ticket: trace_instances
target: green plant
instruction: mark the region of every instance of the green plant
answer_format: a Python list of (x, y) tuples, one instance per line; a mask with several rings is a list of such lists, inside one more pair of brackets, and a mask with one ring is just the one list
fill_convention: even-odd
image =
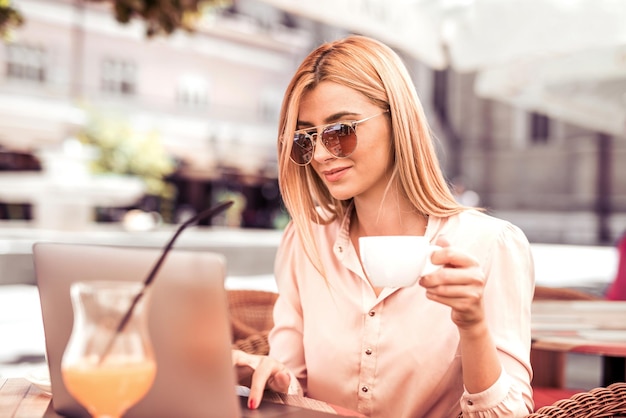
[(131, 19), (136, 17), (145, 21), (146, 25), (146, 35), (149, 37), (159, 34), (164, 34), (169, 35), (178, 29), (182, 29), (191, 32), (193, 31), (198, 19), (201, 17), (202, 13), (211, 8), (228, 6), (233, 0), (90, 0), (93, 1), (112, 1), (114, 15), (117, 21), (124, 24), (128, 23)]
[[(207, 10), (230, 6), (234, 0), (75, 0), (79, 2), (110, 3), (112, 7), (112, 11), (115, 18), (119, 23), (125, 24), (136, 18), (143, 20), (146, 25), (146, 36), (151, 37), (158, 35), (169, 35), (178, 29), (193, 32), (198, 20)], [(12, 7), (10, 0), (0, 0), (0, 35), (6, 40), (10, 39), (13, 30), (23, 24), (24, 18), (20, 12)]]
[(22, 14), (16, 9), (11, 6), (10, 0), (0, 0), (0, 36), (6, 41), (10, 39), (12, 34), (13, 30), (22, 25), (24, 21)]
[(174, 193), (173, 187), (163, 180), (176, 169), (175, 161), (166, 151), (163, 145), (159, 134), (156, 130), (148, 131), (140, 131), (134, 128), (126, 121), (120, 118), (99, 115), (92, 116), (87, 124), (77, 134), (77, 138), (84, 144), (91, 146), (95, 151), (95, 156), (92, 162), (92, 171), (98, 173), (112, 173), (139, 176), (145, 183), (148, 194), (171, 200)]

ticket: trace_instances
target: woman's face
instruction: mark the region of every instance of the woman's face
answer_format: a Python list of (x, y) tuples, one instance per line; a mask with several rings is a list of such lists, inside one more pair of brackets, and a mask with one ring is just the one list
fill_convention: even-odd
[[(317, 137), (314, 154), (311, 164), (334, 198), (341, 200), (352, 198), (364, 198), (381, 199), (392, 172), (391, 133), (388, 112), (359, 124), (356, 129), (357, 145), (353, 153), (348, 158), (338, 158), (329, 153)], [(359, 120), (380, 114), (384, 110), (369, 101), (366, 97), (351, 88), (331, 82), (326, 81), (320, 83), (312, 90), (305, 93), (301, 98), (297, 129), (311, 128), (336, 122)], [(320, 127), (318, 134), (322, 132)]]

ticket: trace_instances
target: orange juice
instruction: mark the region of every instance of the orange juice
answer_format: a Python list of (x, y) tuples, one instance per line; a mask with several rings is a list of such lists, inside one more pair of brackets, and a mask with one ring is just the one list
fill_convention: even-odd
[(146, 394), (152, 385), (156, 372), (156, 364), (150, 361), (132, 362), (113, 362), (100, 365), (85, 361), (84, 362), (63, 367), (63, 379), (67, 389), (74, 398), (80, 403), (95, 417), (101, 416), (120, 417)]

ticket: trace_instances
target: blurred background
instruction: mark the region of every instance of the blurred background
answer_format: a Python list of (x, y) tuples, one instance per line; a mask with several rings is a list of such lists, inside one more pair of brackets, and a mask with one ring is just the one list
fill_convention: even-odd
[[(0, 347), (0, 365), (5, 367), (43, 360), (43, 337), (32, 260), (32, 244), (40, 240), (140, 246), (164, 246), (178, 223), (218, 201), (232, 198), (236, 204), (223, 215), (183, 233), (176, 247), (224, 252), (228, 262), (227, 286), (275, 290), (272, 260), (288, 217), (282, 205), (277, 183), (276, 144), (279, 107), (288, 81), (303, 57), (320, 43), (355, 33), (375, 37), (391, 46), (405, 59), (435, 135), (442, 167), (459, 199), (519, 225), (532, 243), (538, 285), (584, 289), (601, 297), (615, 277), (618, 263), (617, 242), (626, 230), (626, 1), (619, 0), (0, 0), (0, 285), (0, 307), (0, 334), (11, 336), (15, 343)], [(575, 366), (568, 377), (577, 388), (597, 384), (597, 374), (582, 376), (578, 384), (572, 371), (589, 370)]]
[(277, 187), (275, 142), (278, 113), (284, 88), (299, 61), (317, 44), (355, 32), (376, 37), (393, 46), (406, 59), (440, 145), (441, 161), (452, 184), (474, 192), (473, 198), (496, 215), (515, 221), (535, 242), (602, 245), (613, 243), (626, 228), (626, 84), (626, 5), (621, 1), (369, 0), (351, 1), (227, 0), (176, 2), (151, 15), (146, 10), (159, 7), (157, 1), (6, 0), (2, 10), (16, 10), (21, 21), (4, 12), (3, 41), (0, 48), (0, 218), (4, 220), (31, 220), (43, 227), (82, 229), (89, 223), (120, 222), (130, 208), (159, 213), (164, 223), (174, 223), (226, 196), (237, 199), (237, 213), (214, 222), (247, 228), (281, 228), (286, 221)]
[(153, 0), (1, 0), (0, 13), (3, 41), (0, 45), (0, 230), (13, 249), (17, 240), (70, 231), (77, 237), (92, 236), (93, 231), (149, 231), (175, 224), (219, 200), (231, 198), (237, 203), (227, 214), (212, 221), (212, 226), (279, 232), (288, 220), (278, 192), (275, 148), (279, 107), (286, 84), (302, 58), (319, 43), (355, 33), (376, 37), (392, 46), (406, 60), (438, 142), (439, 154), (447, 177), (461, 200), (486, 207), (489, 212), (518, 224), (533, 243), (613, 247), (626, 228), (626, 5), (622, 0), (393, 0), (209, 0), (160, 2)]

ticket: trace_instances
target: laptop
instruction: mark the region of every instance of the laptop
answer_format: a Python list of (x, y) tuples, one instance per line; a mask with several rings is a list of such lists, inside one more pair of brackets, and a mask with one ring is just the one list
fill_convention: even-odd
[[(153, 282), (149, 319), (149, 328), (157, 363), (157, 374), (153, 385), (148, 394), (125, 414), (124, 418), (192, 417), (213, 418), (268, 417), (330, 417), (335, 415), (297, 407), (263, 402), (258, 410), (250, 411), (245, 406), (245, 398), (237, 394), (236, 379), (231, 358), (231, 332), (225, 288), (226, 261), (223, 255), (214, 252), (174, 250), (168, 254)], [(65, 387), (61, 374), (61, 360), (72, 330), (73, 314), (70, 297), (70, 285), (75, 281), (98, 280), (143, 281), (161, 254), (161, 249), (43, 242), (33, 244), (34, 266), (40, 297), (52, 394), (52, 402), (46, 417), (89, 418), (87, 411), (74, 400)]]

